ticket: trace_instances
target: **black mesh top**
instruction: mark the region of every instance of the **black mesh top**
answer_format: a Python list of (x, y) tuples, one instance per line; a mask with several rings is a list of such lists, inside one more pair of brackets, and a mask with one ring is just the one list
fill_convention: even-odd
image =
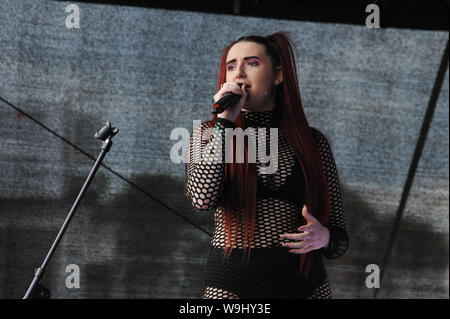
[[(277, 171), (272, 174), (265, 174), (264, 170), (267, 165), (259, 161), (258, 144), (258, 130), (256, 130), (256, 152), (258, 179), (256, 211), (256, 226), (252, 248), (277, 248), (282, 247), (279, 235), (285, 233), (295, 233), (300, 225), (303, 218), (301, 214), (302, 207), (305, 202), (305, 181), (300, 164), (282, 131), (278, 130), (278, 144)], [(226, 241), (226, 235), (223, 222), (222, 193), (224, 180), (225, 140), (225, 128), (235, 128), (235, 123), (224, 119), (217, 118), (214, 128), (209, 128), (207, 123), (202, 124), (194, 130), (191, 138), (188, 156), (190, 161), (186, 164), (186, 195), (197, 209), (204, 211), (214, 209), (214, 230), (211, 242), (212, 249), (224, 249)], [(327, 246), (319, 250), (322, 255), (330, 259), (339, 258), (344, 254), (348, 247), (349, 240), (347, 235), (337, 170), (330, 145), (324, 135), (312, 127), (321, 156), (330, 195), (330, 215), (326, 226), (330, 232), (330, 240)], [(266, 145), (269, 146), (273, 135), (269, 134), (271, 127), (278, 127), (278, 120), (276, 111), (255, 112), (241, 111), (244, 121), (244, 127), (266, 128)], [(209, 286), (205, 288), (203, 298), (242, 298), (233, 288), (227, 289)], [(331, 298), (331, 292), (328, 281), (325, 279), (309, 294), (309, 298)], [(233, 232), (232, 235), (236, 240), (233, 248), (243, 249), (243, 234)], [(218, 276), (223, 281), (227, 281), (230, 275), (219, 274), (221, 269), (216, 265)], [(222, 262), (217, 258), (214, 263)], [(231, 287), (224, 283), (222, 287)]]

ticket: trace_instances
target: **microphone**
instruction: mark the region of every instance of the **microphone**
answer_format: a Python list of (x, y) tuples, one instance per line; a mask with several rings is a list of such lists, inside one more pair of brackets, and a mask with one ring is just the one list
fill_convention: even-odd
[[(242, 96), (231, 92), (228, 92), (212, 106), (211, 111), (214, 114), (219, 114), (226, 110), (228, 108), (232, 106), (239, 101)], [(242, 87), (242, 83), (237, 84), (241, 87)]]

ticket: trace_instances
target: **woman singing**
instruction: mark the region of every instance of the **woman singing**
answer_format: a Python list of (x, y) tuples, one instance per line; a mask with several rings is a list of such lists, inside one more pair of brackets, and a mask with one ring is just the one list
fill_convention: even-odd
[[(309, 126), (304, 113), (297, 78), (297, 71), (291, 41), (286, 33), (278, 32), (268, 36), (245, 36), (230, 44), (222, 54), (217, 91), (213, 99), (217, 101), (229, 91), (242, 96), (237, 103), (196, 128), (192, 134), (186, 169), (186, 195), (199, 211), (215, 209), (213, 238), (205, 270), (203, 298), (257, 299), (270, 298), (333, 298), (321, 256), (331, 259), (341, 257), (347, 250), (349, 241), (346, 229), (338, 176), (332, 151), (326, 137), (316, 129)], [(238, 128), (244, 129), (251, 128), (255, 131), (256, 161), (251, 161), (249, 135), (244, 146), (244, 162), (235, 160), (239, 156), (238, 142), (226, 138), (227, 133)], [(260, 160), (274, 142), (277, 146), (275, 156), (271, 155), (272, 164), (276, 163), (276, 171), (267, 174), (268, 163)], [(232, 161), (225, 161), (226, 147), (232, 148)]]

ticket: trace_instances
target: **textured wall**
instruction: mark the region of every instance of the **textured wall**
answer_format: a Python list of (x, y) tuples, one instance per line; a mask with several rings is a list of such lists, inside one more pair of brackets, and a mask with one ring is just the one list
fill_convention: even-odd
[[(57, 298), (200, 298), (202, 273), (212, 230), (212, 213), (196, 212), (183, 196), (184, 166), (170, 162), (170, 131), (176, 127), (192, 128), (192, 119), (209, 119), (209, 106), (215, 91), (216, 75), (220, 54), (225, 45), (243, 35), (252, 33), (267, 34), (282, 30), (291, 31), (297, 48), (297, 59), (303, 104), (310, 124), (327, 135), (332, 145), (339, 172), (351, 246), (344, 258), (326, 262), (334, 295), (338, 298), (371, 298), (374, 291), (365, 287), (365, 266), (373, 263), (381, 265), (445, 45), (449, 33), (398, 29), (368, 29), (362, 26), (322, 24), (79, 3), (81, 29), (66, 29), (66, 3), (9, 0), (0, 2), (0, 97), (11, 103), (0, 102), (0, 298), (21, 298), (33, 277), (33, 269), (40, 265), (90, 170), (102, 144), (92, 136), (108, 120), (121, 129), (103, 163), (111, 169), (100, 168), (48, 268), (43, 281)], [(448, 69), (427, 138), (378, 298), (448, 298), (449, 128)], [(81, 272), (81, 288), (69, 290), (65, 287), (66, 264), (78, 264)], [(13, 104), (36, 121), (19, 112)]]

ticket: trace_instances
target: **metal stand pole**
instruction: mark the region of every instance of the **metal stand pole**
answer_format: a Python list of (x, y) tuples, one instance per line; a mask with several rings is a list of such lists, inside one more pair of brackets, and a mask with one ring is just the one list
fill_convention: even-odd
[(102, 161), (106, 154), (110, 149), (112, 144), (112, 137), (118, 133), (119, 129), (117, 128), (112, 128), (110, 122), (106, 122), (105, 126), (100, 131), (95, 134), (95, 137), (104, 141), (101, 147), (101, 152), (98, 157), (71, 209), (59, 232), (50, 249), (44, 261), (40, 267), (35, 270), (35, 275), (23, 299), (39, 298), (39, 294), (33, 294), (36, 287), (39, 287), (41, 297), (47, 295), (49, 298), (50, 292), (46, 288), (38, 284), (51, 258), (67, 228), (81, 200), (94, 177)]

